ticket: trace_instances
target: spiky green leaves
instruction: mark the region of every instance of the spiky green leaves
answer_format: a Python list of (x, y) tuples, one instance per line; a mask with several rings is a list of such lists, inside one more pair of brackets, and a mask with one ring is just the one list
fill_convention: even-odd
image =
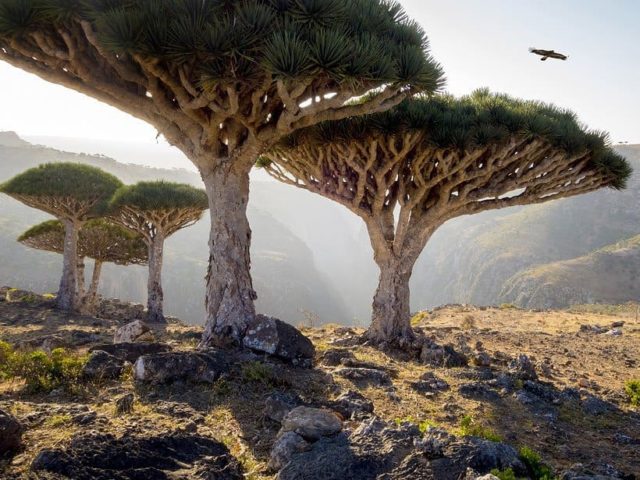
[(581, 124), (574, 113), (540, 102), (519, 100), (503, 94), (492, 94), (486, 88), (460, 98), (444, 95), (428, 98), (419, 98), (406, 101), (390, 111), (336, 122), (327, 122), (293, 134), (281, 142), (282, 147), (289, 148), (306, 143), (318, 145), (330, 142), (346, 142), (380, 136), (398, 134), (407, 131), (419, 131), (423, 133), (425, 144), (445, 149), (450, 148), (466, 150), (506, 141), (514, 136), (521, 137), (541, 138), (553, 146), (571, 155), (589, 151), (593, 167), (607, 172), (612, 179), (611, 187), (622, 188), (632, 171), (626, 160), (611, 149), (605, 133), (591, 131)]
[(141, 182), (134, 185), (126, 186), (121, 187), (114, 195), (111, 201), (110, 206), (113, 210), (123, 206), (133, 207), (139, 210), (146, 211), (176, 209), (195, 209), (204, 210), (208, 209), (208, 199), (205, 191), (192, 187), (188, 185), (161, 181), (155, 182)]
[[(78, 252), (80, 257), (88, 257), (103, 262), (112, 262), (120, 265), (139, 264), (145, 264), (148, 260), (148, 248), (141, 236), (125, 228), (110, 222), (105, 219), (94, 219), (85, 223), (79, 232), (78, 245)], [(32, 248), (59, 253), (64, 253), (64, 238), (65, 228), (61, 221), (53, 220), (41, 223), (24, 232), (17, 240), (21, 243)]]
[(114, 52), (143, 55), (153, 59), (197, 66), (197, 80), (206, 89), (212, 83), (231, 80), (247, 82), (271, 73), (277, 77), (297, 79), (324, 74), (328, 80), (370, 82), (378, 84), (396, 82), (431, 92), (442, 86), (443, 76), (441, 68), (427, 54), (428, 43), (421, 27), (408, 19), (399, 3), (385, 0), (247, 0), (239, 1), (209, 0), (134, 1), (118, 0), (4, 0), (0, 6), (0, 37), (11, 37), (32, 29), (50, 30), (69, 24), (72, 19), (91, 20), (103, 46)]
[(0, 186), (0, 192), (12, 196), (43, 197), (72, 199), (81, 202), (88, 202), (92, 204), (91, 211), (97, 213), (104, 208), (112, 195), (122, 184), (117, 178), (97, 168), (87, 165), (72, 163), (48, 163), (28, 170), (16, 176)]

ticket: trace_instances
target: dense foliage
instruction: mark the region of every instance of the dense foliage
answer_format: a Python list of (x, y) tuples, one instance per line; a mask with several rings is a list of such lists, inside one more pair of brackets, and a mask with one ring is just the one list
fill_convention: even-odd
[(240, 80), (249, 83), (267, 74), (283, 78), (307, 78), (314, 75), (322, 75), (339, 82), (402, 82), (432, 91), (438, 88), (442, 80), (441, 68), (423, 53), (427, 42), (424, 32), (415, 22), (408, 20), (398, 2), (373, 0), (251, 0), (240, 2), (224, 0), (175, 0), (171, 1), (141, 0), (134, 2), (127, 0), (4, 0), (0, 6), (0, 37), (20, 36), (36, 30), (53, 29), (74, 19), (83, 19), (93, 22), (103, 46), (116, 53), (127, 53), (165, 59), (176, 64), (197, 64), (195, 75), (204, 90), (221, 82)]
[(553, 146), (570, 154), (578, 154), (584, 151), (592, 151), (591, 161), (594, 167), (611, 175), (613, 188), (623, 188), (632, 171), (627, 161), (610, 147), (606, 133), (587, 130), (578, 120), (574, 113), (546, 103), (516, 99), (504, 94), (494, 94), (484, 88), (461, 98), (445, 95), (407, 100), (391, 111), (333, 122), (326, 122), (294, 133), (281, 142), (282, 147), (289, 148), (305, 145), (321, 145), (331, 142), (338, 143), (416, 131), (423, 133), (425, 145), (446, 149), (451, 148), (466, 150), (506, 141), (514, 136), (541, 138)]
[(66, 198), (82, 201), (88, 201), (97, 202), (93, 211), (98, 211), (105, 207), (110, 197), (122, 184), (116, 177), (94, 167), (81, 164), (60, 162), (44, 164), (21, 173), (0, 186), (0, 192), (10, 195), (41, 197)]
[(176, 209), (197, 209), (204, 210), (208, 209), (208, 201), (206, 193), (202, 190), (183, 184), (160, 181), (154, 182), (140, 182), (134, 185), (124, 186), (118, 189), (111, 200), (110, 206), (113, 210), (123, 206), (133, 207), (140, 210), (146, 211)]
[[(120, 226), (101, 218), (88, 221), (80, 228), (78, 242), (78, 252), (80, 257), (88, 257), (103, 262), (112, 262), (120, 265), (139, 264), (145, 264), (148, 259), (148, 249), (141, 236), (121, 226)], [(59, 220), (51, 220), (39, 224), (29, 229), (19, 237), (18, 241), (30, 247), (57, 253), (63, 253), (64, 247), (64, 225)]]

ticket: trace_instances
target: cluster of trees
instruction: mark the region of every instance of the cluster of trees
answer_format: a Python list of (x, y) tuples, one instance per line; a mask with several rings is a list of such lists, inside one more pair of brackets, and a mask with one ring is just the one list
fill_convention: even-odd
[[(621, 188), (630, 171), (627, 163), (608, 148), (605, 135), (587, 132), (569, 112), (481, 92), (459, 100), (437, 94), (445, 82), (442, 69), (430, 56), (426, 34), (403, 11), (397, 2), (389, 0), (247, 0), (239, 3), (222, 0), (138, 0), (4, 0), (0, 5), (0, 60), (93, 97), (148, 122), (197, 166), (205, 185), (211, 217), (210, 256), (206, 295), (207, 315), (203, 345), (241, 341), (248, 324), (255, 319), (255, 292), (251, 282), (249, 249), (251, 232), (246, 216), (250, 170), (258, 161), (276, 178), (336, 200), (365, 219), (381, 274), (369, 336), (375, 342), (405, 343), (414, 337), (409, 323), (408, 282), (414, 262), (433, 231), (449, 218), (492, 208), (545, 201), (608, 186)], [(126, 228), (150, 221), (126, 209), (120, 220)], [(165, 231), (144, 236), (148, 246), (164, 238)], [(149, 265), (162, 257), (149, 249)], [(74, 260), (66, 259), (65, 271), (75, 270)]]
[[(51, 163), (27, 170), (0, 186), (0, 191), (32, 207), (44, 211), (58, 218), (32, 227), (17, 240), (30, 247), (63, 254), (63, 271), (57, 297), (57, 306), (64, 310), (92, 313), (97, 305), (99, 280), (102, 264), (107, 261), (121, 265), (149, 264), (147, 313), (148, 321), (155, 323), (164, 322), (161, 279), (162, 257), (164, 240), (173, 233), (198, 221), (208, 206), (206, 193), (188, 185), (164, 182), (142, 182), (126, 187), (115, 177), (95, 167), (71, 163)], [(95, 260), (90, 288), (85, 288), (85, 257)]]

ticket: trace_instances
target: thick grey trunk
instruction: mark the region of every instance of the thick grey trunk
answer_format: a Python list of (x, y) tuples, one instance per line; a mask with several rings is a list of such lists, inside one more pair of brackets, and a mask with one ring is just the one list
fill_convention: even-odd
[(163, 257), (163, 251), (164, 237), (159, 231), (149, 245), (149, 261), (148, 284), (147, 319), (148, 323), (163, 323), (166, 321), (163, 313), (163, 292), (161, 282), (161, 276)]
[(85, 268), (84, 257), (79, 257), (77, 264), (77, 295), (80, 300), (85, 296)]
[(374, 343), (382, 343), (402, 345), (409, 344), (415, 337), (410, 322), (411, 317), (410, 310), (410, 294), (409, 281), (411, 276), (413, 264), (408, 265), (404, 262), (394, 259), (390, 259), (379, 263), (380, 273), (378, 287), (374, 296), (373, 305), (372, 322), (365, 336)]
[(91, 282), (86, 294), (83, 299), (83, 312), (86, 313), (91, 314), (95, 313), (97, 305), (98, 295), (98, 289), (102, 266), (103, 261), (95, 260), (92, 275)]
[(255, 316), (254, 300), (258, 297), (253, 288), (250, 272), (250, 253), (251, 231), (246, 213), (249, 196), (249, 180), (250, 164), (230, 166), (229, 161), (203, 177), (208, 194), (211, 220), (211, 228), (209, 244), (210, 254), (207, 278), (206, 309), (206, 322), (201, 346), (239, 344), (249, 323)]
[(77, 264), (78, 258), (77, 251), (77, 247), (79, 224), (71, 220), (64, 220), (65, 232), (63, 256), (63, 271), (59, 287), (57, 298), (57, 307), (66, 311), (72, 311), (76, 309), (77, 305)]

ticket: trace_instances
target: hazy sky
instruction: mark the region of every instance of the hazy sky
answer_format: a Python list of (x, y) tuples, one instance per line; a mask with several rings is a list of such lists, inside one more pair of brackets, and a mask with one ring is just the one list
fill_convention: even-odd
[[(636, 0), (436, 0), (402, 0), (410, 15), (422, 24), (430, 37), (433, 55), (443, 64), (448, 78), (447, 90), (455, 94), (463, 94), (482, 86), (521, 97), (545, 100), (575, 110), (589, 127), (611, 131), (613, 141), (640, 142), (640, 1)], [(0, 130), (14, 130), (25, 136), (60, 136), (149, 143), (155, 143), (156, 132), (144, 123), (103, 104), (0, 63)], [(549, 60), (543, 63), (527, 51), (529, 47), (552, 49), (571, 55), (567, 62)]]

